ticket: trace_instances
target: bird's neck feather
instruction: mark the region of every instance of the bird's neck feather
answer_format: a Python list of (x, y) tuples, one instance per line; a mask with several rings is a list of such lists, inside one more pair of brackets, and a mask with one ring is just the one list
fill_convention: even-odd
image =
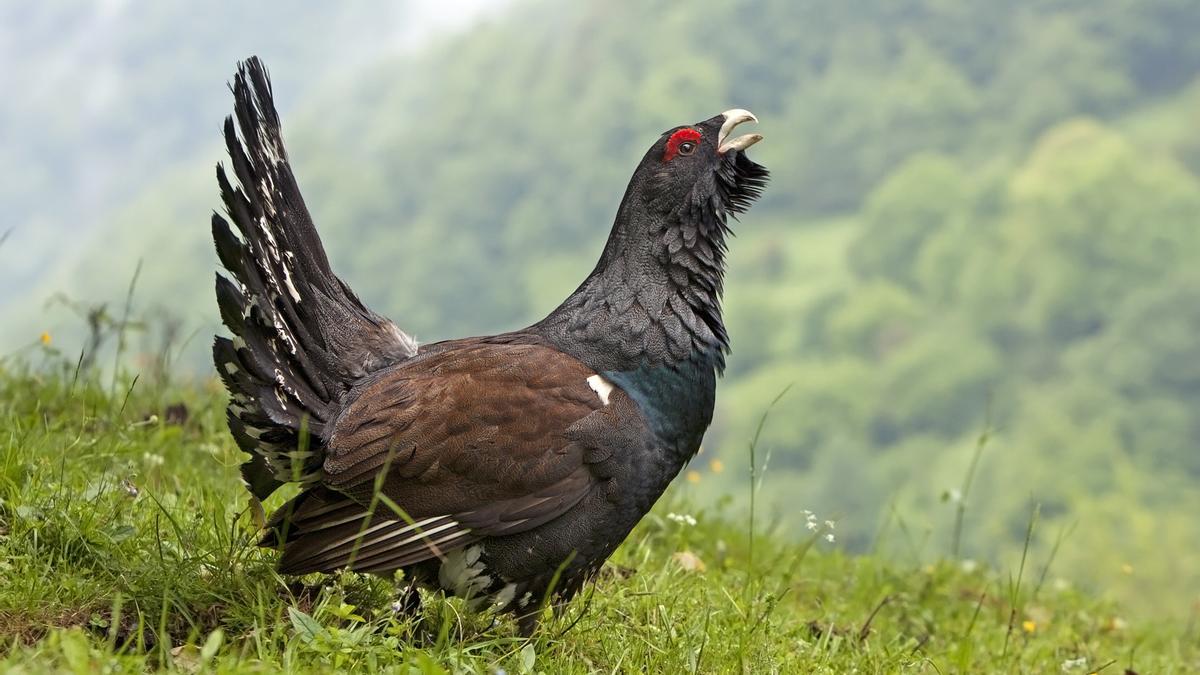
[(631, 187), (622, 204), (600, 260), (585, 281), (557, 309), (531, 329), (627, 393), (636, 402), (649, 426), (661, 440), (664, 448), (681, 466), (697, 449), (714, 411), (716, 378), (723, 369), (729, 347), (720, 309), (725, 251), (725, 224), (710, 217), (689, 218), (679, 213), (655, 212)]
[(729, 347), (720, 306), (725, 262), (725, 224), (696, 208), (664, 213), (652, 209), (632, 185), (625, 197), (599, 262), (583, 284), (539, 325), (572, 350), (582, 352), (575, 356), (599, 371), (630, 371), (645, 367), (670, 366), (678, 368), (698, 367), (721, 372)]

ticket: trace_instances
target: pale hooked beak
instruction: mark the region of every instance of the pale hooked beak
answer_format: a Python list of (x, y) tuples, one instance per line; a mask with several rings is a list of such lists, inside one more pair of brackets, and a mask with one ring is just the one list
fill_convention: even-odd
[(718, 153), (723, 154), (730, 150), (736, 150), (743, 151), (763, 139), (761, 134), (748, 134), (740, 136), (731, 140), (727, 140), (732, 131), (740, 124), (747, 121), (758, 122), (757, 118), (749, 111), (742, 109), (733, 109), (722, 113), (725, 120), (719, 132), (718, 145)]

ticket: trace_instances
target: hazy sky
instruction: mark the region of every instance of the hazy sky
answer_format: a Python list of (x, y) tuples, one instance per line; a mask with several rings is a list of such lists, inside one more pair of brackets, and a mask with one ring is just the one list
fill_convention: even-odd
[(126, 0), (59, 1), (0, 4), (0, 90), (9, 93), (0, 109), (0, 234), (9, 236), (0, 247), (0, 311), (53, 273), (57, 262), (93, 252), (80, 249), (94, 245), (87, 235), (150, 182), (171, 159), (217, 142), (220, 121), (228, 111), (228, 97), (212, 94), (227, 81), (237, 60), (255, 53), (289, 62), (288, 74), (280, 73), (281, 107), (302, 99), (322, 83), (465, 26), (507, 5), (509, 0), (416, 1), (385, 6), (375, 3), (313, 5), (298, 17), (291, 2), (214, 2), (201, 6)]

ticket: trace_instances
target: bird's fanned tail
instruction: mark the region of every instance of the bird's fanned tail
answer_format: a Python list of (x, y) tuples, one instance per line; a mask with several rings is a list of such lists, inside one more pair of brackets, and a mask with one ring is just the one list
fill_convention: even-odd
[(252, 459), (243, 465), (243, 475), (253, 494), (263, 499), (285, 481), (311, 482), (318, 474), (322, 460), (322, 436), (343, 394), (363, 376), (416, 354), (417, 343), (389, 320), (367, 309), (350, 288), (333, 273), (288, 162), (267, 70), (256, 56), (240, 64), (231, 89), (235, 98), (235, 118), (226, 118), (224, 133), (236, 187), (221, 165), (216, 169), (224, 207), (238, 234), (221, 215), (213, 214), (212, 231), (219, 259), (232, 278), (217, 275), (216, 290), (221, 316), (234, 338), (216, 337), (213, 350), (215, 365), (232, 397), (227, 413), (231, 434)]

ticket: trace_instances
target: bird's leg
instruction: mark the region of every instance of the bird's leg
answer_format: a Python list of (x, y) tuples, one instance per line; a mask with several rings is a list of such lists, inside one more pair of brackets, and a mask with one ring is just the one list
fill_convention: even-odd
[[(529, 638), (537, 630), (546, 606), (545, 602), (539, 602), (527, 608), (525, 612), (516, 616), (518, 632), (521, 637)], [(555, 595), (549, 602), (550, 610), (553, 618), (558, 619), (563, 615), (569, 602), (569, 596)]]
[(536, 630), (539, 624), (542, 611), (542, 607), (539, 602), (537, 606), (523, 614), (516, 616), (519, 637), (530, 638)]
[(400, 616), (415, 620), (420, 618), (422, 607), (422, 603), (416, 579), (408, 580), (391, 607), (394, 614)]
[(438, 633), (437, 626), (423, 612), (423, 602), (421, 598), (419, 584), (416, 578), (406, 578), (396, 600), (390, 605), (396, 620), (408, 619), (408, 637), (410, 645), (419, 647), (431, 645), (435, 642)]

